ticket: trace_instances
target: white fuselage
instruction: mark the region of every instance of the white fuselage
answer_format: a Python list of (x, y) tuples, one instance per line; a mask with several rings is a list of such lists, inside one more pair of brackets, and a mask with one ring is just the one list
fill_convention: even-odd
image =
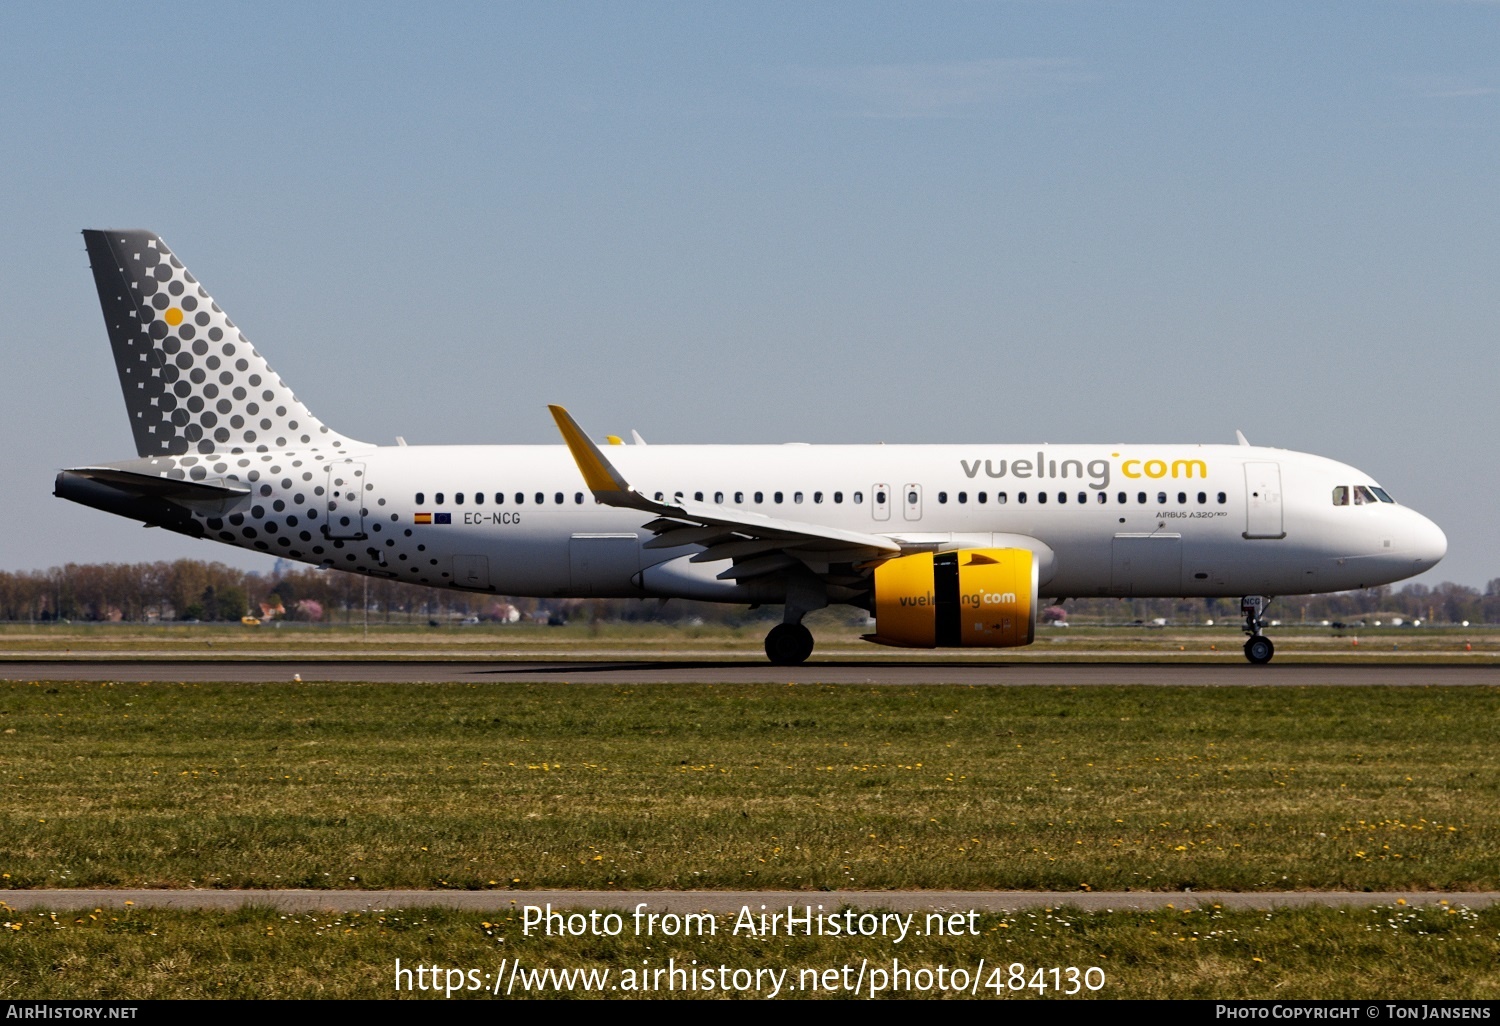
[[(1076, 445), (786, 445), (607, 445), (609, 459), (642, 495), (671, 502), (676, 496), (790, 521), (885, 536), (911, 551), (1021, 546), (1037, 553), (1043, 595), (1062, 596), (1228, 596), (1325, 592), (1374, 586), (1410, 577), (1435, 565), (1447, 548), (1442, 532), (1418, 512), (1391, 502), (1349, 498), (1376, 483), (1352, 467), (1314, 455), (1248, 446)], [(648, 548), (650, 514), (596, 503), (566, 446), (381, 447), (272, 453), (166, 457), (153, 461), (199, 480), (250, 483), (253, 494), (221, 509), (195, 513), (208, 537), (294, 559), (416, 583), (516, 595), (589, 597), (676, 596), (726, 601), (776, 601), (776, 596), (718, 576), (731, 562), (690, 563), (695, 547)]]
[(306, 407), (159, 236), (142, 229), (86, 229), (83, 235), (139, 458), (59, 472), (53, 494), (152, 525), (323, 566), (430, 586), (535, 597), (676, 597), (738, 603), (783, 603), (783, 621), (766, 635), (766, 656), (779, 666), (802, 663), (815, 647), (802, 616), (835, 602), (864, 607), (881, 621), (871, 641), (908, 646), (1011, 647), (1032, 640), (1038, 596), (1242, 596), (1249, 662), (1268, 663), (1275, 647), (1261, 632), (1265, 596), (1356, 589), (1400, 580), (1430, 569), (1447, 551), (1443, 533), (1425, 517), (1396, 503), (1360, 470), (1316, 456), (1249, 446), (1111, 445), (598, 446), (562, 406), (549, 406), (564, 446), (372, 446), (333, 430)]

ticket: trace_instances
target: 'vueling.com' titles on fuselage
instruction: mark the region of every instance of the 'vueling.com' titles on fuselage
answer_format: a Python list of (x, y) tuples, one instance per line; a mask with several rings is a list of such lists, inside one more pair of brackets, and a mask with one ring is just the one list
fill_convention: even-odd
[[(1035, 458), (1011, 458), (960, 459), (959, 463), (965, 477), (972, 481), (982, 476), (990, 479), (1051, 480), (1088, 479), (1087, 487), (1097, 490), (1107, 489), (1111, 482), (1111, 461), (1104, 459), (1049, 459), (1045, 451), (1037, 451)], [(1128, 458), (1119, 464), (1120, 476), (1131, 479), (1204, 479), (1208, 477), (1207, 462), (1201, 459), (1186, 459)], [(1121, 453), (1111, 453), (1111, 458), (1119, 460)]]
[(1241, 446), (651, 445), (598, 444), (560, 407), (551, 408), (563, 446), (377, 446), (340, 434), (313, 415), (157, 235), (142, 231), (87, 231), (85, 239), (138, 454), (134, 459), (60, 471), (56, 495), (149, 524), (324, 567), (426, 585), (510, 595), (683, 598), (782, 605), (785, 619), (766, 639), (773, 662), (800, 662), (813, 648), (802, 618), (811, 610), (842, 602), (875, 614), (873, 641), (894, 645), (1007, 647), (1031, 641), (1040, 596), (1242, 596), (1251, 662), (1270, 659), (1271, 646), (1260, 630), (1265, 595), (1330, 591), (1388, 583), (1425, 571), (1442, 558), (1447, 541), (1431, 521), (1396, 502), (1366, 473), (1320, 456)]

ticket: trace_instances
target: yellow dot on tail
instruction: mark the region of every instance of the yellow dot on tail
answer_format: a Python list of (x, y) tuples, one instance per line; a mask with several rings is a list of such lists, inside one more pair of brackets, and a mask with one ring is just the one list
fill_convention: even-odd
[(174, 327), (180, 324), (183, 319), (183, 312), (179, 309), (174, 307), (166, 310), (163, 316), (165, 321), (170, 325)]

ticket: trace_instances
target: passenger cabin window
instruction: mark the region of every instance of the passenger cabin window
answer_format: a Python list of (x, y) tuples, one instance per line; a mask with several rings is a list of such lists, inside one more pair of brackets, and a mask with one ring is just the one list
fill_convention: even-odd
[(852, 493), (852, 504), (862, 504), (863, 498), (862, 492), (858, 491)]
[(1145, 505), (1148, 501), (1147, 493), (1143, 492), (1139, 492), (1137, 495), (1138, 504)]
[(738, 491), (734, 493), (734, 502), (737, 504), (742, 504), (744, 501), (744, 493)]
[(963, 504), (967, 503), (968, 497), (966, 492), (960, 491), (957, 495), (957, 499), (958, 503)]
[(1197, 493), (1197, 503), (1204, 506), (1207, 502), (1207, 495), (1204, 491)]
[(1027, 501), (1027, 493), (1023, 491), (1024, 492), (1018, 493), (1018, 503), (1025, 504)]
[(763, 492), (758, 491), (754, 493), (754, 502), (758, 504), (763, 503)]
[(694, 500), (699, 502), (703, 501), (703, 492), (698, 491), (694, 493)]
[(524, 493), (520, 492), (515, 493), (514, 501), (516, 505), (520, 505), (524, 504)]
[(774, 493), (773, 497), (775, 504), (780, 504), (783, 502), (784, 494), (778, 491)]
[(1335, 506), (1345, 506), (1349, 505), (1349, 488), (1346, 486), (1334, 486), (1332, 493), (1332, 504)]
[(563, 504), (565, 500), (564, 493), (560, 492), (556, 492), (554, 498), (555, 503), (559, 505)]
[(539, 505), (545, 504), (545, 495), (541, 492), (536, 492), (535, 495), (535, 502)]
[(444, 493), (435, 493), (434, 500), (435, 504), (440, 506), (444, 504)]
[(941, 504), (946, 504), (948, 500), (948, 495), (946, 491), (940, 491), (937, 496), (938, 502)]
[(833, 502), (836, 504), (842, 504), (843, 500), (843, 494), (840, 490), (833, 493)]
[(995, 494), (995, 502), (998, 504), (1006, 504), (1008, 500), (1008, 494), (1002, 491)]
[(474, 503), (481, 506), (484, 502), (484, 492), (475, 492), (473, 498)]
[(576, 492), (574, 498), (575, 503), (580, 505), (584, 503), (584, 494), (581, 492)]
[(1225, 504), (1227, 501), (1227, 497), (1226, 493), (1221, 491), (1217, 493), (1217, 500), (1218, 504)]
[(794, 493), (793, 498), (794, 503), (799, 504), (803, 503), (803, 493), (799, 491)]
[(1187, 499), (1187, 494), (1184, 492), (1178, 492), (1178, 503), (1181, 505), (1186, 505), (1188, 500)]
[(1167, 501), (1167, 493), (1163, 492), (1159, 492), (1157, 495), (1157, 505), (1165, 505)]
[(714, 492), (714, 503), (721, 505), (724, 501), (724, 492)]
[(1106, 504), (1108, 500), (1107, 492), (1101, 491), (1097, 493), (1098, 504)]
[(821, 504), (823, 501), (823, 494), (820, 490), (813, 493), (813, 500), (815, 504)]
[(425, 493), (417, 492), (415, 498), (416, 505), (420, 506), (425, 504)]

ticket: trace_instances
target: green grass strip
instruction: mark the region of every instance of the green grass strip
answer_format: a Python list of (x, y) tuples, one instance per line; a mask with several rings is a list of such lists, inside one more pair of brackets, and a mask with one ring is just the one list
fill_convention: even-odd
[(975, 889), (1500, 890), (1500, 747), (1494, 744), (1500, 688), (1089, 688), (584, 685), (2, 684), (0, 697), (0, 887), (174, 886), (229, 887)]

